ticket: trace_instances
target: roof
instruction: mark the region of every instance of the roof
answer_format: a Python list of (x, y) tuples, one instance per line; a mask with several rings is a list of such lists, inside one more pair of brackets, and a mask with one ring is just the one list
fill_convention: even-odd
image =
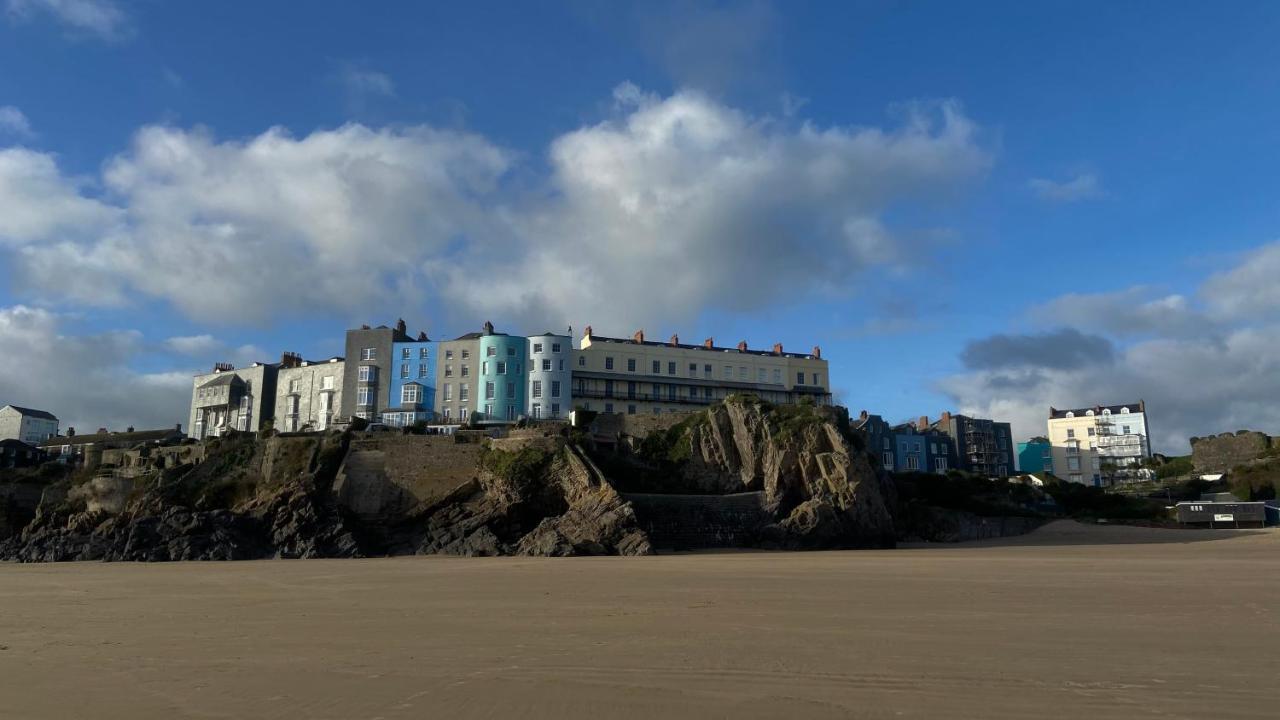
[(1101, 415), (1103, 410), (1109, 410), (1111, 414), (1119, 414), (1127, 408), (1130, 412), (1145, 412), (1145, 404), (1143, 400), (1138, 400), (1137, 402), (1125, 404), (1104, 406), (1099, 405), (1085, 408), (1059, 409), (1051, 407), (1049, 415), (1050, 419), (1057, 419), (1066, 418), (1069, 412), (1074, 417), (1085, 416), (1089, 411), (1093, 411), (1095, 415)]
[(455, 341), (472, 340), (477, 339), (483, 336), (483, 333), (477, 332), (471, 332), (455, 338)]
[(215, 387), (225, 385), (230, 385), (237, 381), (243, 383), (244, 381), (235, 374), (233, 370), (221, 373), (213, 379), (199, 386), (201, 388)]
[(57, 421), (57, 417), (46, 411), (38, 410), (12, 405), (8, 405), (4, 407), (10, 408), (16, 411), (21, 415), (36, 418), (48, 420)]
[(58, 447), (70, 445), (77, 445), (92, 444), (109, 441), (129, 444), (162, 440), (177, 435), (184, 436), (182, 432), (174, 428), (169, 428), (158, 430), (148, 430), (129, 432), (116, 432), (100, 433), (89, 435), (59, 436), (39, 442), (39, 447)]
[(667, 341), (652, 341), (648, 340), (640, 341), (633, 339), (616, 338), (591, 334), (588, 338), (592, 345), (598, 342), (663, 347), (672, 347), (681, 349), (702, 350), (714, 352), (730, 352), (761, 356), (784, 357), (796, 359), (822, 359), (808, 353), (796, 353), (784, 352), (779, 354), (769, 350), (740, 350), (736, 347), (727, 347), (713, 346), (709, 348), (702, 344), (671, 343)]
[(0, 439), (0, 447), (13, 447), (17, 446), (23, 449), (29, 449), (33, 450), (37, 449), (35, 446), (13, 438), (7, 438), (5, 439)]

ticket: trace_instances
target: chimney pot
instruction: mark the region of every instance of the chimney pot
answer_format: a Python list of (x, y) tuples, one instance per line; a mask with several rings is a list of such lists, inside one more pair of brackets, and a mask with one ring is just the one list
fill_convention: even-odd
[(591, 325), (586, 325), (584, 332), (584, 337), (589, 338), (593, 337), (593, 330)]
[(420, 342), (425, 342), (430, 341), (425, 331), (420, 331), (417, 340)]
[(710, 349), (714, 348), (714, 338), (710, 337), (705, 339), (703, 344), (705, 348)]
[(783, 345), (780, 343), (775, 343), (772, 352), (776, 355), (783, 355)]
[(645, 339), (644, 332), (642, 328), (634, 333), (633, 339), (636, 343), (643, 344)]
[(821, 351), (820, 347), (815, 345), (813, 348), (812, 354), (814, 358), (821, 359)]
[(747, 343), (744, 339), (737, 344), (737, 349), (741, 352), (745, 352), (749, 349)]
[(674, 346), (678, 346), (679, 342), (678, 334), (673, 334), (670, 338), (669, 345)]
[(923, 432), (929, 427), (928, 415), (923, 415), (919, 417), (918, 422), (917, 429)]

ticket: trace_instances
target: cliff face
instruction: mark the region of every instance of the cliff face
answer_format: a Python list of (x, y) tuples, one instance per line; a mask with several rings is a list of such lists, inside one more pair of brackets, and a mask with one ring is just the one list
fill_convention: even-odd
[(777, 521), (762, 531), (762, 544), (793, 548), (839, 547), (893, 547), (892, 485), (866, 452), (856, 448), (839, 427), (839, 418), (833, 410), (804, 407), (775, 408), (756, 401), (731, 399), (706, 411), (705, 419), (688, 429), (692, 454), (685, 472), (695, 487), (714, 493), (762, 491), (764, 505)]

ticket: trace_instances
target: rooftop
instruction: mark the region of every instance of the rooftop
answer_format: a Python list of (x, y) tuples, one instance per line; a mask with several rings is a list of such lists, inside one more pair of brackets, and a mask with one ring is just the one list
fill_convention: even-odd
[(23, 416), (48, 420), (57, 421), (57, 417), (46, 411), (38, 410), (12, 405), (7, 405), (6, 407), (13, 409)]
[(1145, 403), (1142, 399), (1136, 402), (1123, 405), (1097, 406), (1082, 408), (1065, 409), (1049, 408), (1049, 419), (1059, 419), (1068, 417), (1068, 412), (1074, 417), (1087, 416), (1091, 410), (1095, 415), (1102, 415), (1104, 410), (1108, 410), (1112, 414), (1120, 414), (1124, 412), (1145, 412)]
[(644, 340), (617, 338), (592, 334), (586, 337), (592, 345), (598, 342), (659, 347), (668, 347), (691, 350), (700, 350), (712, 352), (727, 352), (761, 356), (784, 357), (798, 359), (822, 359), (815, 354), (803, 353), (779, 352), (768, 350), (742, 349), (737, 347), (726, 347), (704, 344), (689, 344), (667, 341)]

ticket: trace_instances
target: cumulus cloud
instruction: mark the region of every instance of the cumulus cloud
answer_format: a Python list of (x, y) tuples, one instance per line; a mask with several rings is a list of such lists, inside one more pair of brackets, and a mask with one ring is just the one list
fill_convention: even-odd
[(1100, 194), (1100, 186), (1097, 176), (1091, 173), (1082, 173), (1068, 180), (1058, 181), (1042, 178), (1031, 179), (1028, 183), (1029, 187), (1042, 199), (1058, 202), (1071, 202), (1094, 197)]
[(1280, 308), (1280, 240), (1254, 250), (1235, 268), (1211, 276), (1202, 287), (1202, 294), (1214, 314), (1222, 318), (1260, 318), (1274, 316)]
[(193, 336), (179, 336), (168, 338), (163, 344), (165, 348), (173, 352), (188, 355), (204, 355), (217, 351), (223, 347), (223, 343), (207, 333)]
[[(1280, 331), (1275, 315), (1258, 311), (1270, 302), (1267, 284), (1252, 269), (1270, 262), (1280, 243), (1272, 243), (1250, 254), (1239, 266), (1207, 278), (1194, 297), (1171, 295), (1148, 300), (1152, 291), (1142, 287), (1091, 296), (1068, 295), (1047, 304), (1048, 312), (1109, 334), (1109, 339), (1068, 329), (1055, 334), (1063, 344), (1075, 344), (1074, 357), (1090, 358), (1089, 344), (1114, 343), (1114, 357), (1106, 363), (1061, 362), (1062, 353), (1047, 358), (1036, 352), (1007, 352), (1009, 348), (1039, 348), (1045, 337), (1000, 335), (972, 342), (962, 355), (967, 371), (942, 379), (939, 387), (953, 398), (962, 411), (1010, 420), (1020, 436), (1043, 434), (1049, 407), (1077, 407), (1147, 401), (1155, 450), (1174, 453), (1187, 453), (1189, 437), (1248, 428), (1280, 433)], [(1090, 318), (1089, 313), (1114, 313), (1109, 317)], [(1204, 305), (1218, 312), (1205, 312)]]
[(982, 176), (992, 160), (977, 140), (978, 129), (955, 102), (909, 105), (896, 127), (825, 127), (747, 114), (693, 90), (663, 99), (626, 84), (616, 91), (616, 116), (560, 136), (550, 145), (550, 176), (533, 192), (516, 193), (507, 178), (518, 157), (479, 136), (423, 127), (375, 129), (355, 124), (298, 137), (276, 128), (244, 141), (219, 141), (208, 130), (150, 126), (138, 132), (130, 149), (107, 162), (97, 194), (59, 173), (53, 156), (15, 149), (0, 154), (0, 241), (15, 246), (28, 290), (87, 305), (126, 301), (138, 295), (167, 300), (195, 320), (233, 324), (328, 311), (355, 315), (447, 298), (452, 311), (471, 320), (484, 316), (543, 323), (652, 324), (688, 319), (707, 309), (746, 311), (800, 300), (810, 293), (843, 292), (860, 272), (904, 262), (916, 235), (898, 232), (885, 218), (887, 209), (934, 203)]
[(0, 136), (8, 135), (23, 139), (30, 138), (34, 134), (27, 118), (18, 108), (11, 106), (0, 106)]
[(7, 0), (6, 7), (10, 17), (24, 20), (42, 14), (51, 17), (73, 31), (92, 34), (106, 40), (118, 40), (128, 37), (130, 30), (125, 13), (111, 0)]
[(137, 373), (128, 366), (146, 349), (141, 333), (131, 330), (107, 332), (94, 335), (63, 334), (64, 316), (47, 310), (19, 305), (0, 308), (0, 357), (24, 359), (20, 362), (0, 362), (0, 403), (10, 403), (48, 410), (60, 418), (64, 431), (69, 425), (84, 433), (102, 427), (121, 429), (130, 425), (140, 428), (168, 427), (184, 420), (190, 397), (192, 372)]

